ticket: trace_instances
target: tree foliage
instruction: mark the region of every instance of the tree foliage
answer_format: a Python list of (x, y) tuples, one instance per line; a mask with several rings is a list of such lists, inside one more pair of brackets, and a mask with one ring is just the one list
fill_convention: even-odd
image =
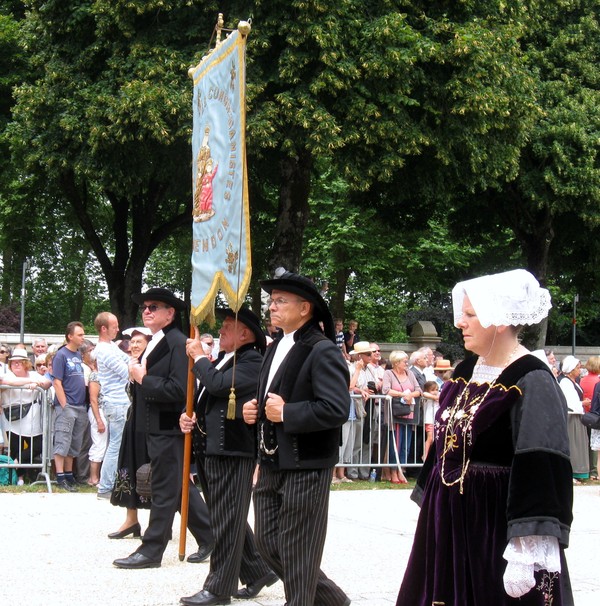
[[(414, 320), (428, 313), (444, 337), (449, 339), (449, 290), (458, 279), (520, 265), (530, 268), (552, 291), (556, 306), (547, 334), (551, 343), (566, 338), (573, 295), (581, 293), (581, 339), (596, 338), (593, 268), (600, 256), (595, 230), (599, 220), (598, 0), (522, 0), (460, 1), (382, 0), (374, 4), (351, 0), (256, 0), (252, 9), (253, 27), (248, 46), (248, 97), (247, 132), (254, 276), (250, 295), (258, 309), (258, 281), (279, 265), (299, 269), (324, 285), (335, 315), (358, 318), (370, 339), (403, 339)], [(93, 312), (97, 305), (110, 305), (124, 323), (136, 320), (129, 295), (146, 284), (167, 285), (184, 294), (189, 287), (189, 258), (191, 86), (186, 69), (201, 58), (220, 7), (229, 26), (248, 16), (246, 3), (181, 0), (77, 0), (70, 2), (32, 0), (8, 3), (0, 16), (0, 133), (0, 214), (4, 304), (16, 299), (23, 257), (34, 258), (32, 321), (42, 323), (43, 309), (56, 309), (57, 322)]]
[(196, 24), (204, 22), (207, 36), (213, 24), (203, 17), (215, 8), (212, 3), (170, 2), (93, 1), (68, 2), (31, 0), (23, 25), (24, 47), (30, 55), (34, 77), (16, 88), (11, 133), (15, 154), (25, 170), (43, 177), (44, 186), (61, 203), (67, 203), (98, 262), (106, 281), (112, 310), (129, 323), (135, 318), (135, 308), (129, 296), (141, 288), (144, 268), (152, 253), (164, 239), (188, 223), (191, 206), (191, 177), (189, 143), (191, 125), (190, 87), (186, 69), (199, 55)]

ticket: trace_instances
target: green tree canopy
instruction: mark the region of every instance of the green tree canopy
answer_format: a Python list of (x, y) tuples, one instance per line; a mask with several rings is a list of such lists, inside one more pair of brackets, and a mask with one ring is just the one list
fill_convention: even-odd
[(23, 43), (31, 57), (31, 78), (16, 88), (10, 133), (15, 153), (24, 170), (38, 176), (35, 186), (51, 194), (58, 203), (67, 203), (100, 266), (106, 282), (112, 310), (130, 324), (136, 316), (130, 295), (142, 287), (143, 270), (151, 254), (164, 239), (189, 222), (191, 203), (190, 135), (191, 129), (190, 84), (186, 72), (191, 63), (200, 58), (200, 41), (208, 38), (214, 22), (215, 6), (211, 3), (148, 1), (142, 2), (120, 1), (69, 2), (32, 0), (22, 28)]
[[(559, 0), (550, 4), (534, 0), (450, 1), (384, 0), (376, 3), (342, 0), (332, 5), (319, 0), (256, 0), (252, 9), (253, 27), (248, 46), (248, 154), (254, 274), (252, 300), (259, 301), (257, 281), (278, 265), (301, 270), (328, 285), (335, 315), (356, 316), (376, 339), (400, 338), (422, 308), (441, 324), (449, 309), (448, 293), (456, 279), (524, 264), (552, 289), (560, 314), (578, 291), (582, 296), (581, 313), (592, 339), (595, 301), (591, 268), (600, 255), (595, 231), (598, 221), (598, 8), (595, 0)], [(221, 7), (229, 27), (249, 16), (246, 4), (172, 0), (74, 0), (7, 2), (0, 14), (0, 210), (4, 304), (15, 300), (24, 256), (35, 259), (33, 313), (41, 321), (44, 308), (60, 308), (57, 318), (89, 313), (106, 303), (128, 325), (136, 319), (129, 295), (147, 283), (159, 282), (184, 293), (189, 286), (189, 229), (191, 205), (191, 88), (186, 69), (201, 58)], [(559, 315), (548, 333), (557, 339), (567, 331)]]

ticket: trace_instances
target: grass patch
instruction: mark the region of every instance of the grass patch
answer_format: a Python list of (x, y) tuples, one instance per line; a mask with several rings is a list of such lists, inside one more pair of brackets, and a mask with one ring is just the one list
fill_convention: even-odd
[(331, 491), (345, 491), (368, 490), (412, 490), (415, 486), (416, 480), (413, 478), (407, 478), (409, 484), (394, 484), (387, 481), (371, 482), (367, 480), (353, 480), (352, 483), (347, 483), (331, 484)]
[[(26, 484), (22, 486), (0, 486), (0, 494), (5, 493), (12, 493), (16, 494), (29, 493), (48, 493), (46, 482), (43, 482), (38, 484)], [(86, 484), (84, 485), (78, 485), (78, 493), (97, 493), (97, 488)], [(67, 491), (58, 488), (54, 482), (52, 485), (52, 491), (58, 493), (67, 493)]]

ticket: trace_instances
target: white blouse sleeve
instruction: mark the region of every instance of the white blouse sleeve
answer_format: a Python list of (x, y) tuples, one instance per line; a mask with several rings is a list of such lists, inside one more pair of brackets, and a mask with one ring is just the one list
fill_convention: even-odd
[(524, 537), (515, 537), (510, 540), (503, 555), (508, 564), (503, 579), (505, 589), (508, 595), (515, 598), (522, 597), (535, 586), (534, 571), (540, 570), (561, 573), (560, 552), (558, 540), (555, 536), (526, 536)]

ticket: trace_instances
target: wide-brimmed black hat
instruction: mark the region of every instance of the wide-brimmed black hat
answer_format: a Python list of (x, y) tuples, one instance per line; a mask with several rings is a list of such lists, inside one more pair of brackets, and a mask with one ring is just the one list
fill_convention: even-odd
[(183, 311), (186, 307), (186, 303), (182, 300), (178, 298), (169, 290), (165, 288), (149, 288), (146, 292), (132, 295), (131, 298), (136, 304), (141, 305), (146, 301), (157, 301), (165, 303), (179, 311)]
[[(264, 354), (266, 347), (266, 337), (261, 327), (260, 320), (251, 310), (246, 307), (242, 306), (237, 313), (237, 321), (240, 322), (250, 329), (255, 336), (257, 349)], [(229, 308), (224, 309), (216, 309), (215, 313), (218, 318), (222, 320), (228, 317), (235, 319), (236, 312)]]
[(323, 323), (324, 334), (330, 339), (335, 342), (335, 332), (333, 319), (326, 302), (321, 295), (314, 283), (308, 278), (299, 274), (287, 271), (282, 268), (278, 268), (273, 279), (260, 281), (260, 285), (262, 289), (271, 294), (274, 289), (295, 294), (308, 301), (314, 305), (314, 319)]

